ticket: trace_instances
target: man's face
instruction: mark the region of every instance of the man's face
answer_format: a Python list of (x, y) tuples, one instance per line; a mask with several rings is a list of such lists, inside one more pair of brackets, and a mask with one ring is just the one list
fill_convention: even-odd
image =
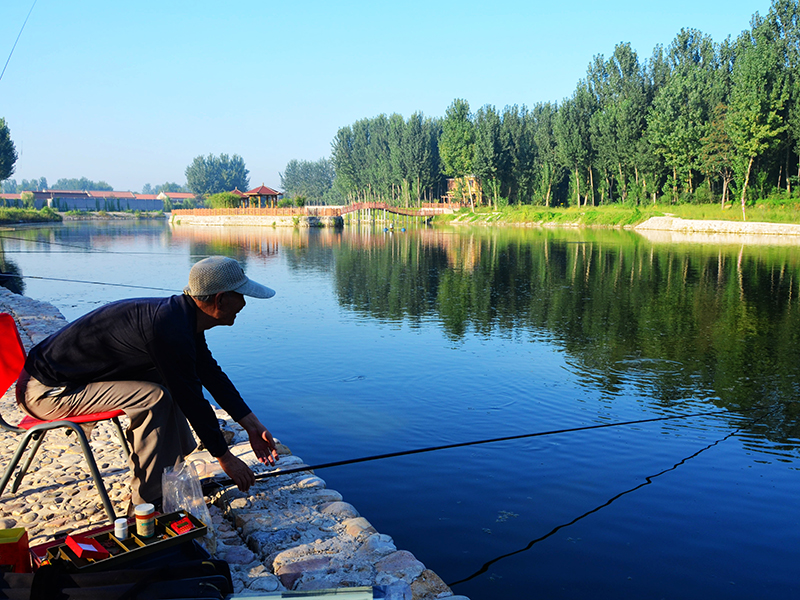
[(237, 314), (243, 309), (246, 304), (244, 296), (237, 292), (232, 291), (223, 293), (217, 295), (216, 302), (217, 313), (216, 316), (220, 325), (233, 325)]

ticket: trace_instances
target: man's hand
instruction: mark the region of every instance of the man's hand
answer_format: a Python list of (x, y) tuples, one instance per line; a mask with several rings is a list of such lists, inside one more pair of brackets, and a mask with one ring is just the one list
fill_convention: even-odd
[(237, 486), (240, 491), (246, 492), (255, 482), (255, 476), (250, 468), (240, 459), (234, 455), (228, 450), (225, 454), (217, 458), (221, 468)]
[(247, 431), (251, 447), (258, 460), (263, 464), (267, 464), (274, 465), (279, 459), (274, 440), (271, 434), (255, 415), (251, 412), (239, 421), (239, 424)]

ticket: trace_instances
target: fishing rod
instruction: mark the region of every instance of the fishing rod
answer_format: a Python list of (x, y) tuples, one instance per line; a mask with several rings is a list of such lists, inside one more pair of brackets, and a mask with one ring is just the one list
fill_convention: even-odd
[[(686, 415), (676, 415), (621, 422), (607, 423), (530, 433), (464, 442), (401, 451), (383, 454), (312, 465), (307, 465), (281, 470), (276, 470), (255, 474), (256, 480), (292, 474), (314, 470), (361, 463), (450, 449), (486, 444), (559, 434), (633, 425), (663, 421), (692, 418), (704, 416), (715, 416), (735, 413), (728, 410), (700, 412)], [(220, 487), (233, 484), (233, 480), (228, 477), (209, 481), (206, 485)], [(761, 407), (753, 407), (745, 410), (754, 410)]]

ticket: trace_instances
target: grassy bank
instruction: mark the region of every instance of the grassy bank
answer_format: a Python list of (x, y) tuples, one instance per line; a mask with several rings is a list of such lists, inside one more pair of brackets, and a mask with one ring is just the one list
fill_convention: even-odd
[(61, 222), (62, 218), (58, 213), (50, 208), (45, 207), (40, 210), (32, 209), (5, 207), (0, 207), (0, 224), (34, 223), (37, 222)]
[[(497, 211), (484, 207), (478, 208), (473, 212), (466, 208), (453, 215), (436, 216), (435, 223), (516, 225), (529, 223), (538, 224), (617, 227), (634, 226), (652, 217), (671, 216), (688, 219), (738, 221), (744, 221), (740, 205), (728, 206), (723, 210), (719, 205), (701, 204), (659, 204), (646, 206), (628, 207), (615, 205), (592, 207), (547, 208), (540, 206), (509, 206)], [(746, 220), (750, 222), (789, 223), (800, 223), (800, 201), (776, 201), (764, 200), (746, 208)]]

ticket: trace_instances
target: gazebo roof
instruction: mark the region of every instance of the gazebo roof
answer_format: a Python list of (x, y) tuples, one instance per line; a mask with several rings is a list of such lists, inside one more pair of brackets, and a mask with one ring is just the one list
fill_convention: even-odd
[(249, 191), (243, 194), (245, 196), (275, 196), (280, 195), (280, 192), (272, 189), (262, 184), (262, 185)]
[(239, 188), (235, 188), (231, 193), (235, 195), (240, 197), (244, 197), (245, 195), (246, 194), (237, 189)]

